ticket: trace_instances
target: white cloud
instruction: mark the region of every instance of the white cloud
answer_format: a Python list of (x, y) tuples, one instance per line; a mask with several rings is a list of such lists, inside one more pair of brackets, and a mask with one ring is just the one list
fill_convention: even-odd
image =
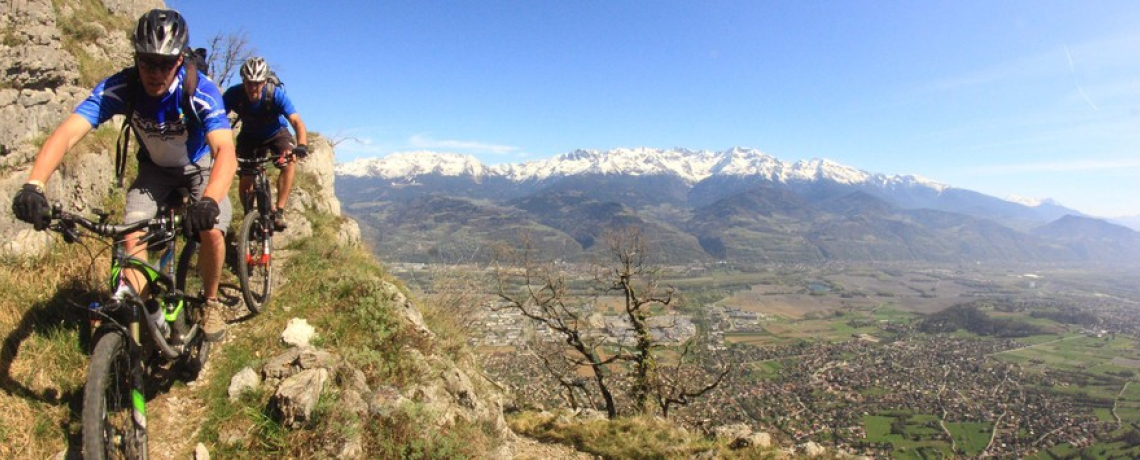
[(425, 135), (417, 135), (411, 136), (408, 141), (410, 146), (421, 149), (432, 149), (455, 150), (471, 153), (494, 154), (499, 155), (513, 153), (519, 151), (518, 147), (493, 144), (476, 141), (448, 140), (433, 139)]

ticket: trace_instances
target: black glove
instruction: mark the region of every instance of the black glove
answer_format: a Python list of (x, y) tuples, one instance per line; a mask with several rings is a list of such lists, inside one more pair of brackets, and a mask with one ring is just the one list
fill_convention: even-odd
[(307, 145), (301, 144), (294, 147), (292, 151), (294, 155), (297, 159), (302, 159), (307, 157), (309, 153), (308, 150)]
[(15, 196), (13, 200), (12, 207), (13, 212), (18, 219), (27, 223), (31, 223), (36, 231), (41, 231), (47, 228), (50, 221), (50, 208), (41, 186), (29, 183), (23, 185), (19, 192)]
[(192, 237), (202, 231), (212, 229), (215, 225), (220, 214), (220, 210), (216, 201), (208, 197), (203, 198), (189, 205), (185, 212), (183, 222), (183, 230), (188, 237)]

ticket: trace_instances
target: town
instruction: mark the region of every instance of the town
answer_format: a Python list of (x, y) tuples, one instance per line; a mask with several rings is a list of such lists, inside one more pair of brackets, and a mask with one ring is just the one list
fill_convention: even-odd
[[(793, 444), (811, 441), (853, 454), (887, 457), (909, 450), (922, 455), (1025, 457), (1045, 452), (1067, 452), (1140, 434), (1133, 425), (1140, 422), (1140, 386), (1132, 384), (1140, 371), (1140, 309), (1130, 293), (1098, 287), (1093, 294), (1067, 280), (1007, 274), (1004, 282), (972, 274), (957, 284), (971, 286), (970, 291), (959, 291), (959, 303), (980, 302), (996, 317), (1022, 319), (1047, 326), (1040, 333), (1024, 337), (1003, 337), (961, 333), (927, 333), (918, 328), (925, 316), (884, 307), (812, 313), (796, 317), (744, 307), (728, 298), (703, 308), (661, 317), (653, 336), (664, 343), (679, 344), (688, 340), (701, 341), (704, 370), (697, 367), (691, 380), (707, 379), (721, 365), (732, 370), (716, 389), (671, 412), (671, 417), (696, 428), (742, 422)], [(534, 350), (539, 342), (554, 343), (560, 339), (511, 311), (488, 307), (478, 323), (474, 344), (484, 351), (484, 364), (490, 374), (509, 388), (521, 407), (545, 408), (568, 404), (564, 388), (545, 371)], [(628, 341), (629, 328), (616, 312), (595, 313), (596, 333)], [(910, 272), (902, 284), (915, 285), (923, 278)], [(1003, 293), (988, 299), (976, 290), (989, 288)], [(844, 292), (834, 289), (824, 294), (839, 298)], [(805, 286), (808, 297), (820, 297)], [(920, 300), (923, 289), (911, 289)]]

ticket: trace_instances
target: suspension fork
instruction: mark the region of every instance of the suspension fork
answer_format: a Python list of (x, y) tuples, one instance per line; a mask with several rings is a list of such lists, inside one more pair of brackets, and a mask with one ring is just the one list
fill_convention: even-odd
[(256, 177), (253, 193), (256, 198), (258, 211), (263, 217), (270, 216), (273, 207), (272, 198), (269, 186), (269, 181), (267, 173), (262, 169)]
[(100, 337), (109, 334), (119, 334), (123, 336), (125, 353), (127, 358), (128, 376), (119, 376), (118, 378), (126, 377), (129, 381), (129, 399), (132, 423), (144, 441), (142, 445), (146, 446), (147, 417), (145, 383), (145, 366), (143, 348), (141, 342), (141, 324), (144, 306), (140, 303), (128, 301), (132, 306), (127, 316), (128, 323), (124, 326), (115, 326), (104, 334), (99, 334)]

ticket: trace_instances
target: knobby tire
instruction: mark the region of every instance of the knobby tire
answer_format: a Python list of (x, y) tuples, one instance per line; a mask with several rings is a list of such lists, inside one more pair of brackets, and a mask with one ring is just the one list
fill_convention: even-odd
[(198, 242), (188, 237), (177, 260), (175, 279), (175, 284), (177, 289), (182, 291), (187, 296), (198, 296), (202, 294), (203, 285), (197, 267), (197, 250)]
[(266, 223), (257, 210), (252, 210), (244, 217), (238, 237), (237, 271), (243, 297), (247, 307), (254, 314), (259, 313), (270, 300), (272, 292), (272, 256), (263, 262), (259, 262), (267, 247), (271, 256), (272, 250), (272, 237), (269, 229), (265, 228)]
[(132, 365), (124, 335), (117, 332), (111, 332), (101, 336), (92, 354), (84, 394), (84, 403), (82, 415), (82, 430), (84, 459), (147, 459), (147, 442), (145, 429), (135, 423), (133, 415), (135, 398), (145, 398), (143, 388), (132, 389)]
[[(184, 245), (177, 262), (175, 277), (175, 288), (183, 292), (187, 305), (180, 321), (184, 321), (184, 327), (187, 331), (193, 325), (204, 325), (204, 299), (201, 298), (203, 286), (197, 267), (197, 249), (198, 243), (192, 239), (188, 239)], [(204, 340), (204, 335), (200, 334), (188, 345), (185, 356), (180, 360), (188, 380), (196, 380), (209, 357), (211, 343)]]

